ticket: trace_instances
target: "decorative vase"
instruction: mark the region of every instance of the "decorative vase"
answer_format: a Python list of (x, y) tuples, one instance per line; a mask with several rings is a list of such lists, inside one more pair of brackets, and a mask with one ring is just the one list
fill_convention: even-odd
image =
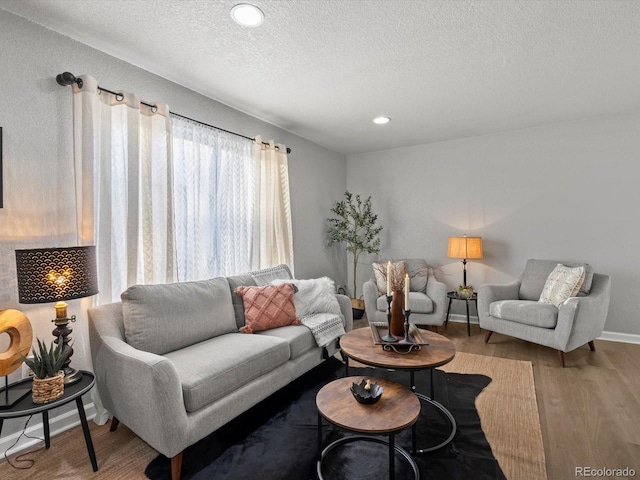
[(394, 290), (391, 305), (391, 324), (390, 326), (391, 334), (400, 338), (404, 337), (404, 323), (405, 321), (403, 312), (404, 308), (404, 292), (401, 290)]
[(64, 373), (61, 369), (55, 377), (47, 377), (42, 379), (34, 377), (32, 387), (32, 398), (34, 403), (41, 404), (48, 403), (61, 397), (64, 392)]

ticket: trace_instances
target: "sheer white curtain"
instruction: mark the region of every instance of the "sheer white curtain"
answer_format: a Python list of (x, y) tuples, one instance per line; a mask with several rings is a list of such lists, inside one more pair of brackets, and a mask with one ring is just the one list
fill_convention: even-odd
[(283, 263), (289, 265), (293, 274), (294, 267), (293, 240), (290, 201), (288, 166), (288, 158), (285, 145), (275, 145), (272, 139), (265, 146), (261, 137), (257, 135), (253, 148), (253, 159), (259, 163), (260, 188), (259, 199), (259, 256), (257, 262), (258, 268), (263, 268)]
[(74, 123), (74, 151), (76, 175), (77, 224), (81, 244), (96, 244), (98, 263), (99, 303), (106, 303), (119, 300), (121, 292), (131, 285), (138, 283), (165, 283), (177, 280), (174, 242), (171, 137), (171, 123), (168, 106), (160, 104), (154, 109), (141, 104), (139, 96), (127, 93), (117, 96), (99, 91), (96, 79), (82, 75), (83, 88), (73, 85)]
[(251, 155), (252, 141), (173, 115), (173, 144), (176, 245), (178, 264), (178, 279), (182, 281), (202, 279), (250, 271), (256, 268), (252, 253), (253, 247), (258, 241), (257, 200), (259, 174)]

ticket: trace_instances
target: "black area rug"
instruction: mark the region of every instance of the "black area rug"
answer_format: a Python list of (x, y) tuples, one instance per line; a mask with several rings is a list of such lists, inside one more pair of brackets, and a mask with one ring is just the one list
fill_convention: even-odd
[[(316, 478), (317, 440), (317, 412), (314, 398), (321, 387), (332, 380), (345, 375), (344, 365), (335, 359), (330, 359), (212, 434), (185, 450), (183, 459), (182, 478), (186, 480), (308, 480)], [(458, 424), (458, 432), (450, 444), (434, 452), (414, 455), (422, 479), (443, 480), (454, 479), (505, 479), (481, 428), (480, 421), (475, 405), (475, 398), (492, 381), (488, 376), (447, 373), (434, 370), (435, 399), (451, 411)], [(388, 447), (382, 444), (358, 441), (345, 444), (331, 451), (324, 460), (322, 474), (328, 480), (388, 479)], [(417, 448), (423, 448), (437, 444), (448, 436), (450, 429), (447, 419), (434, 407), (422, 401), (422, 409), (417, 425)], [(410, 375), (406, 372), (364, 368), (350, 368), (350, 375), (382, 376), (408, 386)], [(145, 473), (151, 480), (170, 480), (170, 460), (160, 455), (148, 465)], [(396, 479), (401, 480), (414, 478), (407, 461), (396, 452)], [(332, 441), (351, 434), (325, 423), (323, 428), (324, 438), (323, 448)], [(430, 391), (430, 376), (427, 370), (415, 374), (417, 390), (428, 395)], [(411, 451), (411, 428), (395, 436), (397, 445)]]

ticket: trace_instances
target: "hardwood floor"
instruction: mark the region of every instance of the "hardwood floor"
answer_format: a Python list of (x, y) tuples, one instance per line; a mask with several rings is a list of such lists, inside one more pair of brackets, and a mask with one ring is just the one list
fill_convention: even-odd
[[(640, 478), (640, 345), (595, 341), (595, 353), (586, 345), (566, 355), (566, 368), (560, 368), (557, 354), (554, 350), (495, 333), (488, 344), (483, 343), (484, 335), (476, 324), (471, 326), (471, 337), (467, 337), (466, 323), (450, 322), (447, 328), (441, 327), (438, 332), (453, 340), (458, 351), (470, 353), (532, 362), (549, 480), (581, 478), (576, 475), (576, 467), (596, 469), (623, 469), (627, 467), (635, 470), (635, 477), (590, 474), (591, 478)], [(121, 424), (116, 432), (109, 432), (109, 425), (99, 426), (89, 421), (100, 470), (96, 475), (92, 472), (80, 427), (53, 438), (51, 448), (45, 451), (42, 446), (28, 456), (36, 461), (30, 470), (15, 470), (4, 461), (0, 462), (0, 478), (8, 480), (25, 478), (46, 479), (52, 478), (143, 479), (145, 467), (157, 454)], [(356, 327), (366, 325), (366, 320), (355, 321)]]
[[(476, 324), (471, 327), (471, 337), (467, 336), (466, 323), (450, 323), (446, 329), (441, 327), (439, 332), (452, 340), (458, 351), (497, 357), (531, 361), (532, 363), (549, 480), (577, 478), (576, 467), (620, 469), (627, 467), (634, 469), (636, 478), (640, 477), (640, 345), (595, 340), (595, 352), (591, 352), (587, 344), (565, 355), (566, 368), (560, 368), (557, 352), (552, 349), (496, 333), (492, 335), (488, 344), (483, 343), (484, 335)], [(595, 478), (614, 478), (614, 475), (591, 476)], [(618, 476), (617, 478), (630, 478), (634, 477)]]

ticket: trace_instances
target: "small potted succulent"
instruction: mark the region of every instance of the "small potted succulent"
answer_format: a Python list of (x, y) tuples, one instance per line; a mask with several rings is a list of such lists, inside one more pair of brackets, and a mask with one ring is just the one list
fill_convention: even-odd
[(472, 285), (459, 285), (457, 292), (459, 298), (464, 299), (468, 299), (472, 297), (474, 292), (474, 289)]
[(38, 346), (38, 350), (34, 347), (32, 350), (33, 358), (22, 357), (33, 373), (32, 397), (34, 402), (40, 404), (49, 402), (61, 397), (64, 392), (64, 374), (62, 366), (70, 355), (72, 350), (70, 346), (64, 344), (62, 337), (59, 337), (56, 346), (53, 341), (48, 348), (40, 339), (37, 339)]

